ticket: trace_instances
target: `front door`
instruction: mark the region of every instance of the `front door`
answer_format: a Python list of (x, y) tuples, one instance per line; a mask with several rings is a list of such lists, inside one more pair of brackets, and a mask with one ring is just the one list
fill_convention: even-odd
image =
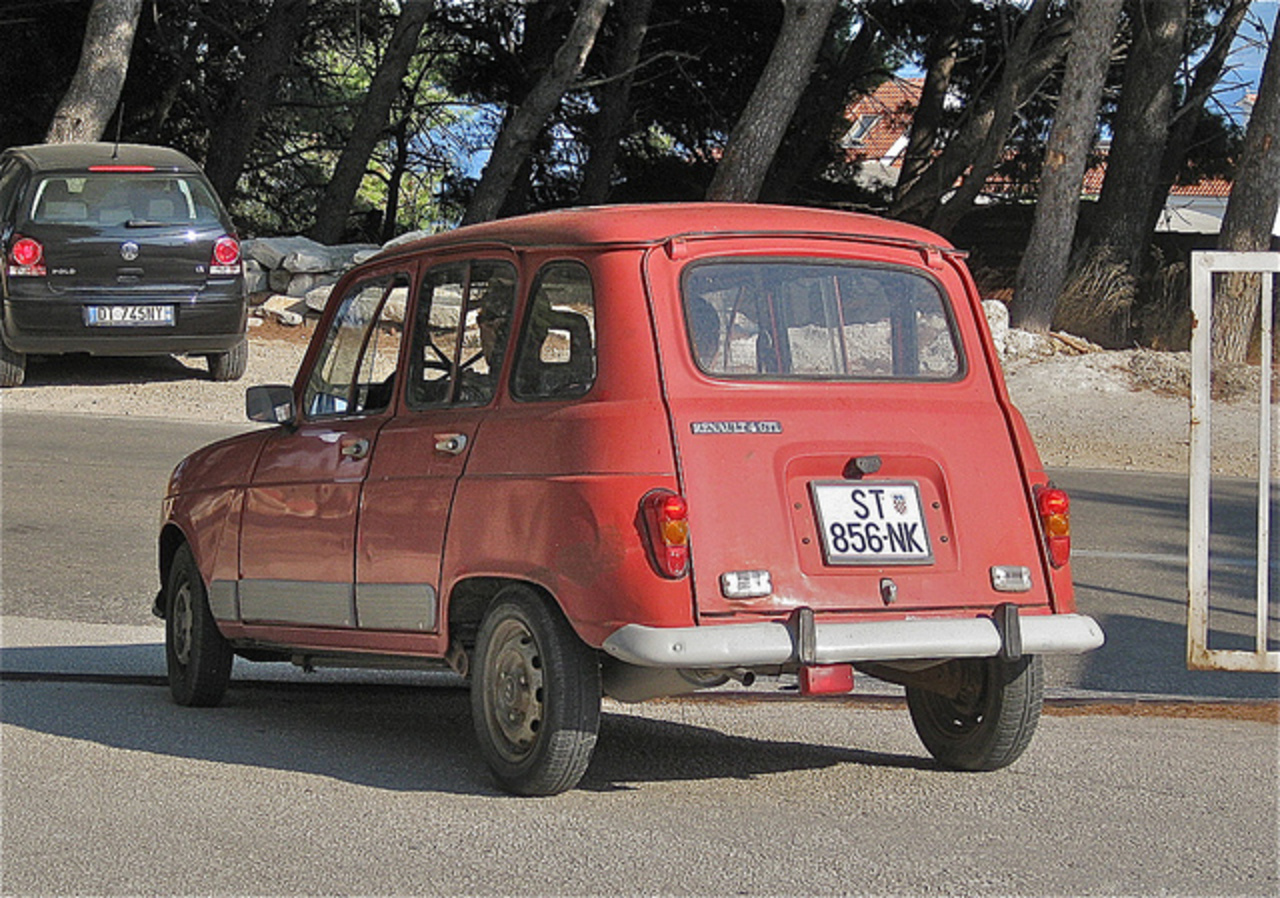
[(354, 592), (355, 538), (362, 489), (380, 431), (390, 416), (402, 330), (391, 310), (405, 299), (410, 282), (408, 273), (392, 271), (363, 278), (345, 291), (328, 323), (320, 349), (302, 378), (298, 427), (280, 429), (266, 441), (246, 497), (241, 540), (240, 616), (245, 623), (280, 623), (354, 628), (358, 622)]

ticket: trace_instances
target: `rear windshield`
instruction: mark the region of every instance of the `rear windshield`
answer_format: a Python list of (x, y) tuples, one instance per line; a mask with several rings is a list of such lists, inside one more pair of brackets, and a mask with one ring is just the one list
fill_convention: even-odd
[(120, 173), (89, 173), (46, 177), (37, 184), (32, 203), (32, 220), (39, 223), (108, 226), (187, 225), (216, 224), (219, 220), (218, 207), (209, 188), (200, 178), (191, 175)]
[(962, 374), (962, 356), (946, 299), (933, 279), (911, 270), (845, 262), (775, 259), (735, 260), (700, 263), (687, 270), (683, 280), (683, 301), (691, 348), (698, 366), (709, 375), (733, 379), (954, 380)]

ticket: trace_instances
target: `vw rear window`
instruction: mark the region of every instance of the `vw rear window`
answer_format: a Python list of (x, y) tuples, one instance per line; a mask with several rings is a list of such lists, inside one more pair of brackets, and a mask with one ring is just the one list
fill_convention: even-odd
[(709, 375), (730, 379), (905, 380), (944, 381), (958, 379), (964, 371), (960, 347), (947, 299), (933, 278), (908, 269), (843, 262), (819, 262), (773, 258), (704, 262), (688, 268), (683, 279), (683, 302), (691, 349), (698, 366)]
[(218, 207), (208, 186), (198, 178), (180, 175), (99, 173), (49, 176), (38, 182), (32, 201), (32, 220), (39, 223), (91, 226), (147, 226), (216, 224), (219, 220)]

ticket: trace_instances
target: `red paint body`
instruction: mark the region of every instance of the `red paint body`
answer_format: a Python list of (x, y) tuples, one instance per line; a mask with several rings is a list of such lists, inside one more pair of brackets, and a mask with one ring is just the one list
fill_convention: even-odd
[[(784, 619), (803, 606), (823, 621), (970, 618), (1012, 602), (1027, 616), (1074, 611), (1069, 568), (1048, 565), (1031, 492), (1048, 478), (1004, 386), (976, 290), (959, 254), (931, 233), (904, 224), (839, 212), (714, 204), (570, 210), (465, 228), (385, 252), (347, 275), (334, 297), (374, 274), (404, 274), (413, 284), (405, 320), (411, 323), (423, 273), (450, 262), (501, 260), (514, 265), (516, 302), (502, 375), (491, 401), (413, 409), (406, 399), (409, 334), (405, 335), (390, 406), (373, 414), (313, 416), (218, 443), (193, 454), (175, 471), (165, 503), (162, 572), (179, 537), (189, 542), (212, 594), (236, 597), (212, 603), (224, 634), (239, 647), (269, 647), (295, 654), (333, 652), (440, 658), (456, 639), (466, 645), (485, 600), (505, 581), (529, 583), (554, 600), (580, 637), (595, 648), (622, 626), (683, 627)], [(695, 361), (681, 288), (699, 265), (762, 259), (905, 273), (942, 295), (958, 351), (959, 372), (936, 381), (753, 376), (734, 379), (704, 373)], [(857, 481), (917, 484), (932, 556), (928, 563), (836, 565), (824, 561), (810, 484), (842, 481), (852, 458), (878, 457), (879, 469)], [(512, 378), (529, 297), (546, 265), (570, 260), (586, 266), (594, 296), (595, 376), (589, 390), (573, 398), (530, 401), (514, 397)], [(687, 499), (690, 572), (676, 580), (655, 569), (640, 510), (645, 494), (667, 489)], [(742, 571), (768, 571), (772, 589), (760, 598), (727, 598), (720, 577)], [(294, 386), (294, 408), (303, 409), (305, 388), (338, 304), (332, 302)], [(992, 565), (1022, 566), (1032, 572), (1026, 592), (997, 592), (991, 584)], [(763, 343), (763, 322), (724, 339)], [(704, 432), (734, 422), (768, 425), (756, 432)], [(461, 451), (442, 451), (436, 444), (461, 436)]]

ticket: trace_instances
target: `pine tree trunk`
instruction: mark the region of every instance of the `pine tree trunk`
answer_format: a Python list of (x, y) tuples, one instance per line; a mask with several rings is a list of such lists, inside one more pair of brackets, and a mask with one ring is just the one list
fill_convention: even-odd
[(47, 143), (64, 143), (101, 140), (108, 122), (118, 103), (127, 73), (134, 38), (143, 0), (94, 0), (88, 17), (79, 65), (71, 84), (54, 114), (46, 139)]
[(731, 135), (707, 193), (707, 200), (750, 202), (757, 200), (770, 166), (811, 75), (816, 58), (838, 0), (786, 0), (780, 34), (758, 83)]
[(1123, 0), (1082, 0), (1072, 46), (1068, 52), (1062, 92), (1045, 152), (1032, 231), (1016, 276), (1014, 297), (1010, 309), (1012, 326), (1043, 333), (1050, 327), (1059, 294), (1064, 286), (1078, 214), (1081, 187), (1089, 150), (1095, 138), (1099, 106)]
[(294, 51), (302, 36), (308, 11), (308, 0), (274, 0), (259, 37), (248, 50), (244, 70), (231, 101), (211, 130), (209, 147), (204, 166), (207, 176), (222, 200), (230, 202), (251, 147), (267, 110), (274, 99), (279, 82), (292, 63)]
[(619, 147), (632, 113), (630, 98), (635, 69), (648, 26), (653, 0), (620, 0), (618, 7), (621, 20), (617, 39), (610, 55), (609, 74), (611, 81), (602, 89), (599, 100), (600, 107), (579, 195), (580, 203), (586, 205), (600, 204), (607, 200)]
[(580, 73), (594, 44), (610, 0), (580, 0), (569, 35), (556, 52), (552, 65), (541, 77), (518, 108), (509, 110), (479, 184), (463, 218), (464, 225), (493, 219), (497, 217), (536, 139), (567, 89)]
[(419, 36), (434, 6), (434, 0), (404, 0), (394, 31), (376, 71), (334, 171), (320, 198), (310, 236), (318, 242), (332, 244), (340, 241), (346, 228), (347, 217), (364, 176), (368, 162), (378, 142), (384, 135), (389, 114), (411, 60), (417, 51)]
[[(1244, 147), (1219, 237), (1219, 248), (1228, 251), (1260, 251), (1269, 249), (1280, 206), (1280, 35), (1278, 28), (1272, 35), (1256, 100), (1250, 116)], [(1250, 337), (1259, 307), (1260, 292), (1257, 277), (1232, 276), (1224, 279), (1224, 286), (1215, 294), (1211, 330), (1212, 357), (1216, 363), (1241, 363), (1245, 361)]]

